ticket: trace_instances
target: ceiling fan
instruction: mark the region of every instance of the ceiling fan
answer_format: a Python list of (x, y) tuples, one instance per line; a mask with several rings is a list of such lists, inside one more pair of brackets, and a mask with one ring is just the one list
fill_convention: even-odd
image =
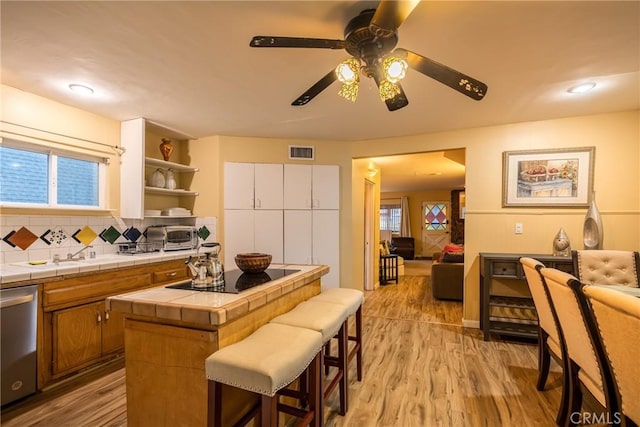
[(349, 100), (356, 101), (360, 73), (376, 82), (381, 96), (390, 111), (395, 111), (408, 105), (408, 100), (399, 82), (405, 76), (407, 66), (475, 100), (482, 100), (487, 92), (487, 85), (473, 78), (435, 61), (408, 50), (400, 48), (394, 49), (398, 41), (397, 29), (407, 18), (420, 0), (401, 1), (381, 0), (376, 9), (366, 9), (349, 21), (344, 32), (344, 40), (324, 39), (296, 37), (254, 36), (250, 43), (250, 47), (263, 48), (308, 48), (345, 49), (352, 57), (341, 63), (291, 103), (295, 106), (305, 105), (335, 81), (340, 80), (343, 84), (339, 94)]

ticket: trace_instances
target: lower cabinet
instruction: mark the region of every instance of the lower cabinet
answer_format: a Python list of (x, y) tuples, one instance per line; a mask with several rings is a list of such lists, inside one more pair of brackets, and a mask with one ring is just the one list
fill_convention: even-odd
[(41, 340), (43, 344), (38, 351), (38, 385), (39, 389), (82, 370), (104, 362), (122, 354), (124, 350), (124, 317), (121, 313), (106, 310), (105, 301), (107, 297), (148, 287), (171, 283), (188, 277), (187, 270), (183, 260), (173, 260), (136, 267), (121, 268), (95, 273), (78, 274), (43, 283)]
[(53, 354), (52, 371), (53, 375), (63, 374), (86, 366), (108, 354), (120, 351), (124, 348), (124, 335), (123, 316), (119, 313), (105, 311), (105, 302), (98, 302), (53, 312), (52, 317), (53, 326), (52, 331)]

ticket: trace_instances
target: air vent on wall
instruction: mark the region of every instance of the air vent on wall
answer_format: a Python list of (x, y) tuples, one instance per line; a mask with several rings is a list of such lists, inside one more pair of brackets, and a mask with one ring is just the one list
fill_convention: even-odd
[(289, 146), (289, 159), (312, 160), (314, 160), (314, 146)]

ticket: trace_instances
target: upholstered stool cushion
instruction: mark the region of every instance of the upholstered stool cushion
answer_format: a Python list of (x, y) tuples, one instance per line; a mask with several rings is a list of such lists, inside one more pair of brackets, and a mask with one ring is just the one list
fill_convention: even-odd
[(364, 296), (363, 292), (355, 289), (341, 288), (330, 288), (309, 299), (309, 301), (321, 301), (331, 303), (340, 304), (346, 306), (350, 315), (355, 313), (362, 304), (364, 300)]
[(321, 333), (323, 342), (327, 342), (337, 334), (343, 324), (349, 316), (349, 313), (346, 306), (328, 302), (307, 300), (299, 304), (293, 309), (288, 312), (274, 318), (270, 323), (283, 324), (313, 330)]
[(308, 366), (322, 347), (323, 343), (322, 335), (317, 331), (280, 324), (269, 323), (262, 326), (249, 336), (238, 342), (218, 350), (206, 359), (205, 366), (207, 379), (273, 397), (279, 390), (294, 381)]

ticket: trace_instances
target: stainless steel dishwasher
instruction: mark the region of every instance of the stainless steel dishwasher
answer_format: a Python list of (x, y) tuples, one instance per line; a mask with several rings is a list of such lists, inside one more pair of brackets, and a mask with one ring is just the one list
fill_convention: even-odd
[(37, 300), (37, 285), (24, 286), (0, 290), (0, 384), (0, 402), (2, 406), (36, 392), (36, 366)]

